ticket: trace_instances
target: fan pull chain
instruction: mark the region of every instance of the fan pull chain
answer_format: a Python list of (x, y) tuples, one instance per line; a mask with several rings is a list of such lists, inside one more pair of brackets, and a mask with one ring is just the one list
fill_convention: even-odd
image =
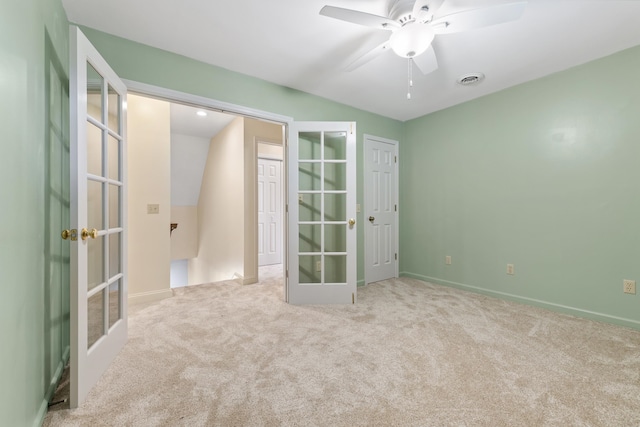
[(407, 99), (410, 100), (411, 98), (411, 88), (413, 87), (412, 72), (412, 65), (413, 63), (412, 58), (408, 58), (408, 82), (407, 95)]

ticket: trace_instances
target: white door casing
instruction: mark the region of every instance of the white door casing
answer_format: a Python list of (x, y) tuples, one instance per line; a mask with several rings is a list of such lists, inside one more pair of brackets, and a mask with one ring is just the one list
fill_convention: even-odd
[(259, 266), (278, 264), (282, 262), (282, 199), (281, 195), (282, 187), (281, 173), (282, 165), (282, 161), (277, 160), (258, 158), (258, 262)]
[(398, 243), (398, 142), (368, 135), (364, 136), (364, 189), (365, 193), (364, 204), (365, 250), (365, 284), (387, 279), (398, 276), (398, 263), (397, 259)]
[(70, 35), (71, 171), (71, 227), (76, 230), (77, 241), (71, 241), (71, 351), (70, 405), (73, 409), (82, 403), (91, 389), (127, 341), (126, 197), (126, 87), (81, 31), (76, 26), (70, 26)]
[(356, 126), (354, 122), (294, 122), (289, 126), (288, 153), (288, 255), (287, 279), (288, 302), (294, 304), (352, 304), (356, 302), (357, 230), (355, 221), (356, 215)]

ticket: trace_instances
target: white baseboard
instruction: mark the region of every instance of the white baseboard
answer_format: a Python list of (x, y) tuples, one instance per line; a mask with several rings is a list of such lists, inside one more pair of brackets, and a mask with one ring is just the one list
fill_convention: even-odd
[(159, 301), (164, 299), (173, 297), (173, 291), (170, 289), (166, 289), (164, 290), (152, 291), (139, 293), (135, 294), (130, 294), (128, 297), (128, 301), (129, 305)]
[(399, 276), (412, 278), (440, 285), (453, 287), (472, 292), (486, 295), (501, 299), (508, 300), (528, 305), (544, 308), (551, 311), (572, 315), (576, 317), (580, 317), (630, 328), (640, 330), (640, 322), (635, 320), (578, 308), (536, 299), (498, 291), (491, 290), (475, 286), (450, 281), (432, 277), (415, 274), (408, 272), (401, 272)]
[(70, 357), (70, 346), (67, 346), (64, 351), (61, 359), (58, 363), (56, 370), (51, 380), (45, 395), (45, 398), (41, 404), (34, 422), (34, 427), (40, 427), (43, 423), (48, 411), (49, 404), (53, 397)]

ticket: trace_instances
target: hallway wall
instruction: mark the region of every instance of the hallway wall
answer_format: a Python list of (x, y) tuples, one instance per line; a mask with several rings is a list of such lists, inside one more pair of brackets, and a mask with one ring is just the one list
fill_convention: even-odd
[(197, 257), (189, 260), (189, 285), (227, 280), (244, 275), (244, 237), (245, 233), (244, 212), (245, 208), (244, 191), (244, 160), (245, 152), (243, 143), (244, 137), (244, 118), (236, 118), (230, 124), (211, 140), (199, 198), (197, 215), (198, 225), (198, 246)]
[[(171, 219), (170, 184), (170, 104), (165, 101), (129, 94), (128, 99), (128, 182), (129, 186), (128, 201), (128, 268), (129, 302), (134, 303), (151, 301), (173, 296), (170, 287), (170, 264), (171, 260), (170, 225)], [(159, 204), (159, 214), (149, 214), (147, 208), (149, 204)]]

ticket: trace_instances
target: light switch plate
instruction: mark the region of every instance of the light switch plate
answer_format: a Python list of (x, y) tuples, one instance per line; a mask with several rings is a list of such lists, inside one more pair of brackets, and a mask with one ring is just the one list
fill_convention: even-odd
[(148, 204), (147, 207), (147, 213), (150, 214), (159, 214), (159, 204)]

